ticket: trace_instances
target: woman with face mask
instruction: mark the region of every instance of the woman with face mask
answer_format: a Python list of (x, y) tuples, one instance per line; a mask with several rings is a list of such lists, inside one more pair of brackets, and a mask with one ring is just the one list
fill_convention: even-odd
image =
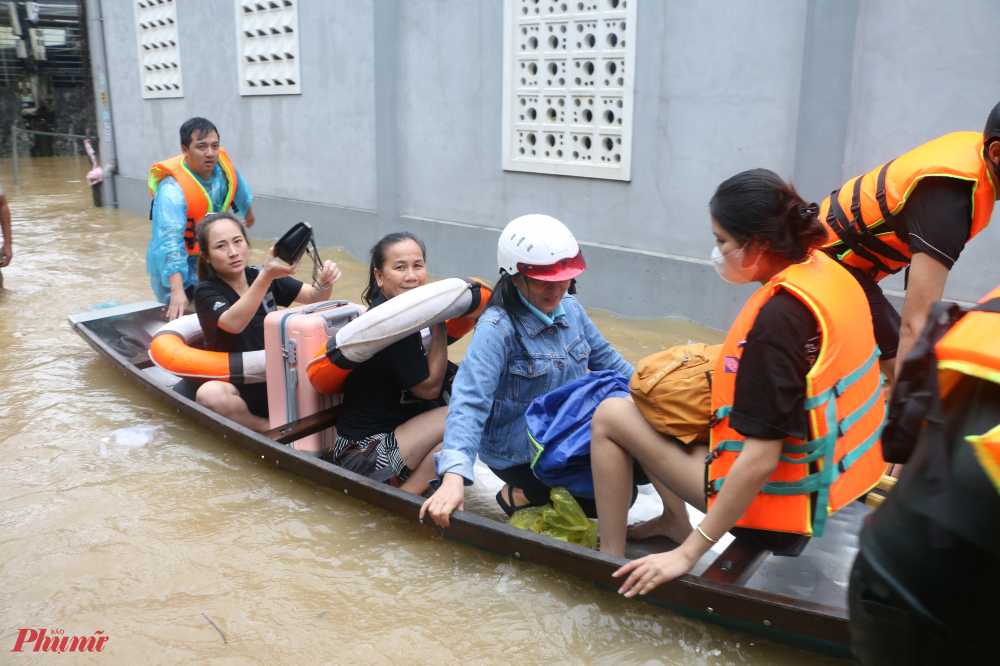
[[(600, 404), (593, 419), (591, 452), (602, 551), (622, 556), (626, 539), (665, 535), (681, 545), (675, 550), (634, 560), (614, 574), (627, 577), (620, 591), (629, 597), (686, 573), (727, 531), (783, 556), (799, 554), (810, 536), (821, 536), (828, 516), (874, 486), (885, 469), (879, 442), (885, 411), (873, 332), (864, 292), (847, 271), (817, 249), (826, 238), (815, 204), (805, 203), (790, 185), (768, 170), (758, 169), (738, 174), (722, 183), (710, 202), (711, 226), (716, 242), (711, 256), (719, 276), (734, 284), (757, 282), (763, 286), (749, 299), (728, 334), (713, 376), (711, 445), (685, 444), (653, 429), (629, 399), (610, 399)], [(662, 516), (626, 530), (633, 455), (654, 483), (665, 505)], [(707, 514), (696, 528), (690, 524), (685, 503)]]
[(498, 262), (501, 276), (489, 305), (480, 318), (453, 385), (442, 451), (435, 455), (435, 470), (441, 485), (420, 511), (421, 520), (428, 512), (438, 525), (448, 527), (452, 511), (464, 508), (464, 486), (473, 484), (476, 455), (506, 484), (495, 496), (500, 507), (510, 516), (516, 509), (548, 503), (550, 489), (535, 477), (529, 465), (532, 457), (524, 414), (533, 399), (569, 383), (592, 370), (614, 369), (629, 377), (634, 369), (603, 337), (572, 294), (574, 281), (586, 267), (579, 245), (567, 227), (551, 216), (532, 214), (515, 219), (502, 230), (498, 246)]

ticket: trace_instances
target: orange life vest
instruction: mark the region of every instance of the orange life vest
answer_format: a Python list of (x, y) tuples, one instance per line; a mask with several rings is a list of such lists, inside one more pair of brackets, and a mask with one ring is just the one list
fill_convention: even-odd
[(919, 181), (927, 177), (950, 177), (973, 182), (973, 210), (970, 239), (981, 231), (989, 224), (996, 197), (996, 192), (983, 156), (984, 136), (977, 132), (955, 132), (931, 141), (863, 175), (850, 180), (823, 201), (818, 215), (828, 226), (828, 248), (832, 249), (844, 263), (864, 270), (877, 281), (901, 270), (909, 264), (912, 256), (908, 244), (884, 226), (885, 220), (900, 212)]
[(191, 172), (185, 163), (183, 154), (155, 164), (150, 168), (148, 182), (150, 194), (154, 197), (162, 180), (168, 176), (173, 176), (180, 186), (185, 196), (187, 207), (187, 224), (184, 234), (185, 244), (189, 255), (199, 255), (199, 249), (196, 233), (197, 224), (209, 213), (228, 211), (234, 198), (238, 183), (237, 173), (225, 150), (221, 147), (218, 161), (228, 181), (228, 191), (221, 211), (214, 211), (210, 198), (201, 183)]
[[(946, 397), (963, 375), (969, 375), (1000, 384), (1000, 312), (969, 311), (942, 338), (935, 347), (935, 355), (938, 360), (939, 384), (942, 398)], [(984, 434), (965, 438), (973, 447), (980, 464), (1000, 493), (1000, 424)], [(1000, 286), (979, 302), (983, 304), (1000, 298)]]
[(708, 503), (710, 508), (746, 439), (728, 425), (734, 397), (736, 374), (747, 337), (762, 306), (781, 288), (800, 299), (815, 316), (821, 335), (821, 347), (816, 362), (808, 373), (804, 407), (808, 411), (809, 435), (806, 441), (789, 438), (784, 443), (779, 464), (765, 486), (736, 526), (817, 536), (823, 535), (826, 518), (875, 486), (886, 467), (881, 454), (880, 438), (887, 410), (881, 388), (882, 380), (877, 361), (879, 354), (870, 323), (866, 298), (858, 282), (832, 259), (817, 250), (803, 263), (793, 264), (775, 276), (748, 300), (726, 337), (713, 378), (712, 395), (713, 423), (707, 482)]

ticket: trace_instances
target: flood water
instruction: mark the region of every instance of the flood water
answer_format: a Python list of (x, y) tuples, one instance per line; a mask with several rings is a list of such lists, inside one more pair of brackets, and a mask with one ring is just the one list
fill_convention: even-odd
[[(150, 231), (147, 215), (93, 208), (83, 175), (90, 167), (84, 158), (22, 159), (20, 187), (13, 187), (10, 160), (0, 161), (0, 175), (13, 213), (14, 255), (0, 298), (0, 663), (259, 664), (558, 664), (787, 665), (842, 663), (760, 641), (632, 600), (560, 573), (440, 539), (434, 532), (270, 466), (196, 426), (129, 383), (70, 329), (65, 317), (113, 300), (124, 303), (152, 299), (144, 259)], [(596, 324), (630, 361), (689, 339), (721, 342), (720, 332), (671, 320), (635, 321), (592, 310)], [(14, 655), (10, 653), (20, 628), (63, 630), (66, 636), (90, 636), (101, 630), (109, 638), (101, 654)], [(339, 261), (346, 272), (333, 297), (359, 299), (365, 267), (342, 250), (324, 249), (321, 256)], [(119, 429), (143, 425), (158, 428), (152, 442), (143, 446), (120, 446), (110, 435)], [(481, 491), (469, 502), (485, 508), (493, 499)], [(269, 245), (258, 240), (256, 254)]]

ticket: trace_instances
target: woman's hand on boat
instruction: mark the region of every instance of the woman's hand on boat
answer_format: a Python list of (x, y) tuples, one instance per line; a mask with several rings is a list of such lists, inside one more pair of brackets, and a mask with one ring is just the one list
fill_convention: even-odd
[(279, 278), (293, 275), (297, 270), (299, 266), (299, 261), (292, 265), (287, 264), (276, 256), (276, 250), (273, 245), (269, 250), (261, 270), (261, 276), (267, 280), (272, 281)]
[(461, 475), (449, 472), (445, 474), (441, 484), (437, 491), (429, 498), (425, 502), (421, 508), (419, 517), (422, 521), (428, 512), (437, 525), (443, 527), (450, 527), (450, 516), (453, 510), (464, 510), (464, 479)]
[(697, 562), (697, 558), (692, 559), (691, 554), (683, 546), (667, 552), (650, 555), (630, 562), (611, 574), (616, 578), (626, 574), (630, 574), (618, 591), (626, 597), (634, 597), (637, 593), (644, 596), (660, 584), (674, 579), (690, 571)]

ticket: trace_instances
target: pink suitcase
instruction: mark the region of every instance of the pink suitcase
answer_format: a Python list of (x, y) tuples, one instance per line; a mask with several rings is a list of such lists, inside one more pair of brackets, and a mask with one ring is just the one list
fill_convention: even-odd
[[(333, 334), (364, 311), (360, 307), (345, 301), (330, 301), (321, 303), (295, 307), (267, 314), (264, 324), (267, 385), (270, 427), (274, 428), (341, 403), (341, 395), (329, 396), (318, 393), (310, 384), (307, 373), (307, 364)], [(336, 429), (332, 427), (321, 432), (293, 442), (294, 449), (318, 456), (326, 449), (332, 449), (336, 438)]]

